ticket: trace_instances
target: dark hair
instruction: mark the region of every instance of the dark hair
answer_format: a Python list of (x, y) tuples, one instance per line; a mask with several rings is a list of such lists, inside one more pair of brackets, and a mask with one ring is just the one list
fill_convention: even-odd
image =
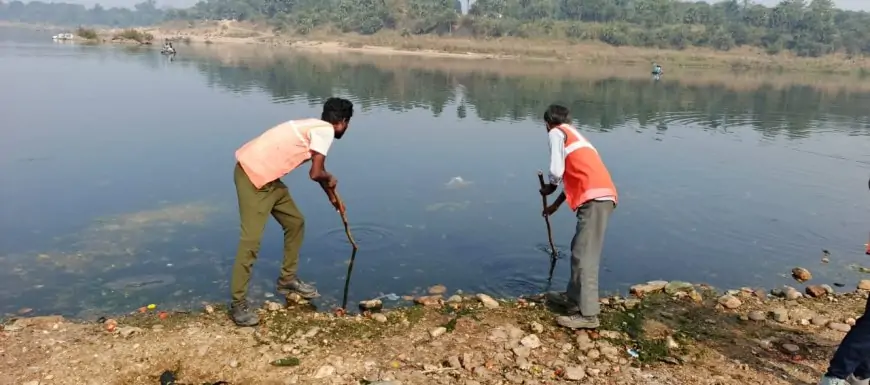
[(323, 111), (321, 116), (321, 120), (334, 124), (344, 121), (349, 121), (353, 115), (353, 103), (347, 99), (332, 97), (325, 101), (323, 107)]
[(569, 108), (556, 104), (551, 104), (545, 112), (543, 117), (545, 122), (551, 125), (569, 124), (571, 121)]

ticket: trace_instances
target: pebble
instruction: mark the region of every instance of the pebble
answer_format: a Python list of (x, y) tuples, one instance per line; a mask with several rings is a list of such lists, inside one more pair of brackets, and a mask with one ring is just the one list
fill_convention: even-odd
[(431, 338), (436, 338), (446, 333), (447, 329), (444, 327), (439, 327), (430, 331), (429, 334), (433, 337)]
[(772, 311), (773, 317), (775, 321), (781, 323), (785, 323), (789, 321), (788, 311), (784, 308), (777, 308)]
[(461, 363), (458, 356), (449, 356), (447, 360), (449, 367), (456, 369), (461, 369), (462, 367)]
[(800, 351), (800, 347), (796, 345), (792, 344), (783, 344), (782, 347), (784, 351), (790, 354), (794, 354)]
[(374, 313), (376, 314), (372, 314), (371, 318), (377, 322), (381, 323), (385, 323), (388, 322), (387, 316), (381, 313)]
[(846, 324), (850, 326), (855, 326), (856, 322), (857, 322), (855, 318), (848, 318), (843, 322)]
[(463, 299), (460, 295), (453, 295), (449, 297), (447, 301), (449, 303), (460, 303), (464, 300)]
[(851, 330), (851, 326), (847, 324), (834, 322), (832, 322), (827, 325), (830, 329), (837, 331), (844, 332), (848, 332)]
[(858, 285), (857, 288), (860, 290), (870, 291), (870, 280), (861, 280)]
[(157, 331), (163, 330), (164, 329), (164, 325), (157, 324), (152, 326), (152, 330)]
[(215, 310), (213, 306), (211, 305), (205, 305), (204, 310), (207, 314), (211, 314), (214, 313)]
[(811, 319), (811, 324), (817, 326), (823, 326), (827, 325), (830, 321), (830, 320), (824, 317), (820, 316), (816, 316)]
[(803, 294), (801, 293), (797, 290), (793, 288), (787, 288), (784, 292), (784, 297), (788, 300), (795, 300), (803, 297)]
[(528, 358), (531, 352), (531, 348), (524, 346), (517, 346), (512, 349), (513, 353), (518, 357), (524, 358)]
[(271, 301), (265, 301), (265, 306), (268, 311), (274, 312), (282, 309), (282, 305), (278, 303)]
[(422, 296), (414, 299), (415, 303), (425, 306), (439, 306), (442, 301), (442, 295), (432, 295), (430, 296)]
[(727, 294), (722, 296), (718, 299), (718, 303), (728, 309), (735, 309), (741, 306), (742, 302), (738, 299), (731, 295)]
[(540, 323), (533, 321), (530, 325), (530, 329), (535, 333), (541, 333), (544, 331), (544, 327)]
[(565, 368), (564, 375), (565, 379), (572, 381), (580, 381), (584, 379), (586, 375), (586, 372), (584, 368), (577, 366), (573, 366), (571, 367)]
[(748, 315), (748, 319), (755, 321), (762, 321), (766, 319), (766, 315), (764, 312), (760, 311), (751, 311)]
[(481, 303), (483, 303), (484, 307), (491, 309), (497, 308), (501, 305), (495, 300), (491, 297), (485, 294), (477, 294), (477, 296), (476, 296)]
[(801, 283), (812, 279), (812, 275), (809, 270), (801, 267), (797, 267), (792, 270), (792, 275), (794, 279)]
[(445, 293), (446, 293), (447, 289), (444, 285), (439, 285), (431, 286), (428, 290), (428, 293), (432, 295), (441, 295)]
[(140, 333), (144, 330), (140, 329), (142, 328), (126, 326), (128, 327), (123, 327), (119, 329), (118, 328), (118, 332), (122, 337), (127, 338), (133, 335), (133, 334)]
[(238, 361), (234, 359), (229, 362), (229, 366), (232, 368), (237, 368), (239, 366), (239, 362)]
[(593, 361), (599, 359), (601, 355), (600, 351), (596, 349), (592, 348), (594, 349), (590, 349), (586, 354), (586, 357)]
[(541, 346), (541, 342), (537, 335), (533, 334), (531, 334), (521, 339), (520, 342), (522, 345), (530, 349), (535, 349)]
[(516, 362), (517, 368), (524, 371), (528, 370), (532, 367), (530, 363), (526, 358), (518, 357), (515, 362)]
[(669, 349), (677, 349), (679, 348), (679, 344), (676, 342), (672, 336), (667, 336), (666, 339), (666, 345), (668, 348)]
[(664, 288), (665, 293), (670, 295), (674, 295), (679, 292), (688, 292), (694, 290), (693, 284), (687, 282), (679, 281), (670, 281)]
[(335, 372), (335, 368), (329, 365), (325, 365), (318, 368), (313, 377), (316, 379), (321, 379), (332, 376)]

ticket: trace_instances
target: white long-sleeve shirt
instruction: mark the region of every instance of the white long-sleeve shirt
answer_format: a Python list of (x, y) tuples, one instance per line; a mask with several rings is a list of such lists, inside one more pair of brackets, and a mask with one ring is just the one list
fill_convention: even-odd
[[(550, 156), (549, 179), (550, 183), (554, 185), (558, 185), (562, 182), (565, 170), (565, 162), (567, 155), (565, 143), (567, 139), (564, 133), (559, 129), (551, 129), (548, 134), (550, 149)], [(614, 196), (607, 196), (594, 199), (598, 201), (615, 201)]]

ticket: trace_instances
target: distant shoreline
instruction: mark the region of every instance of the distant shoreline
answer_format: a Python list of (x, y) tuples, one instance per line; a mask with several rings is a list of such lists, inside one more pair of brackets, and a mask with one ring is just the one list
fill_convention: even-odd
[[(150, 34), (153, 38), (152, 42), (158, 46), (166, 39), (194, 44), (230, 44), (259, 45), (327, 52), (353, 52), (382, 55), (406, 55), (437, 58), (560, 62), (579, 67), (583, 64), (629, 66), (648, 66), (657, 61), (666, 68), (678, 68), (696, 70), (714, 70), (732, 72), (795, 72), (844, 75), (870, 75), (870, 60), (864, 57), (848, 57), (838, 54), (817, 58), (805, 58), (786, 53), (770, 55), (758, 49), (740, 48), (729, 51), (720, 51), (698, 48), (679, 50), (613, 46), (602, 43), (590, 42), (577, 43), (523, 38), (481, 39), (454, 37), (416, 36), (402, 36), (394, 32), (385, 32), (367, 36), (326, 31), (318, 31), (304, 36), (274, 33), (270, 27), (235, 21), (201, 21), (197, 22), (175, 21), (160, 25), (132, 29)], [(112, 40), (125, 29), (97, 29), (100, 43), (137, 43), (129, 40)], [(32, 27), (59, 29), (51, 26), (0, 22), (0, 26)]]

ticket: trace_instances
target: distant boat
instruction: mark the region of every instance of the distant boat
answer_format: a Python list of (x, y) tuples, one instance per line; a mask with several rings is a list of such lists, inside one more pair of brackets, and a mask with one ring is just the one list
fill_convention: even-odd
[(60, 33), (62, 34), (55, 35), (51, 38), (56, 41), (63, 40), (70, 40), (74, 39), (74, 38), (73, 34), (69, 33)]

